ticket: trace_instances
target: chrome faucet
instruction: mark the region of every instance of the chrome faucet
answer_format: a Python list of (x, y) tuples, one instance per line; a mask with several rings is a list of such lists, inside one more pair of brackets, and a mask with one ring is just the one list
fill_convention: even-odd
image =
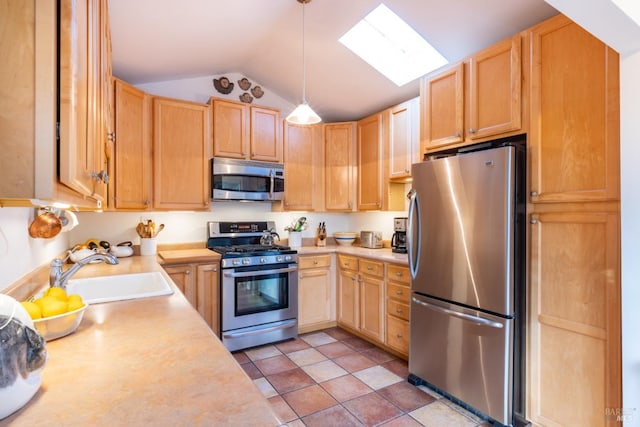
[(51, 261), (50, 266), (50, 273), (49, 282), (51, 287), (59, 287), (66, 289), (67, 281), (81, 268), (85, 265), (93, 261), (101, 261), (113, 265), (118, 264), (118, 260), (114, 255), (103, 252), (99, 252), (88, 256), (78, 261), (74, 265), (63, 272), (63, 266), (66, 259), (61, 259), (57, 258)]

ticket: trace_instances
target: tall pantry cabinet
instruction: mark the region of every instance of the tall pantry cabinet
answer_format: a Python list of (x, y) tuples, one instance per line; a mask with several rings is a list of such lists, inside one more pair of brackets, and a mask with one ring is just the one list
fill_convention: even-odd
[(528, 344), (528, 419), (536, 425), (587, 425), (591, 426), (620, 425), (607, 411), (621, 407), (620, 269), (619, 156), (619, 55), (566, 17), (559, 15), (530, 29), (529, 38), (531, 53), (531, 122), (529, 139), (530, 191), (530, 252)]

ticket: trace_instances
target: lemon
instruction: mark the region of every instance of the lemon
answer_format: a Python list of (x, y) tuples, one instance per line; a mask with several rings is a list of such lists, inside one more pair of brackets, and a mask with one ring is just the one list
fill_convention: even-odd
[(42, 315), (41, 310), (39, 306), (33, 302), (29, 301), (24, 301), (20, 303), (22, 304), (22, 305), (26, 310), (31, 318), (32, 319), (38, 319), (42, 317)]
[(53, 297), (61, 301), (67, 301), (67, 294), (65, 289), (58, 287), (49, 287), (46, 291), (44, 295), (47, 296)]
[(44, 305), (42, 309), (42, 314), (43, 318), (54, 316), (67, 312), (68, 305), (66, 301), (65, 302), (55, 299)]
[(67, 311), (73, 311), (78, 309), (84, 307), (85, 304), (80, 295), (74, 294), (70, 295), (69, 296), (67, 302), (68, 304)]

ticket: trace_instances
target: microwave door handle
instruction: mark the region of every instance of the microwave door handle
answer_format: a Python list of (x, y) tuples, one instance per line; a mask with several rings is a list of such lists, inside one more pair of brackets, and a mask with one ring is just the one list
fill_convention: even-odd
[[(418, 266), (418, 262), (420, 258), (421, 225), (420, 222), (420, 213), (417, 199), (418, 195), (415, 189), (411, 189), (407, 196), (410, 201), (408, 219), (408, 232), (406, 238), (408, 253), (408, 260), (410, 273), (412, 278), (415, 279), (416, 277)], [(414, 232), (415, 230), (416, 242), (413, 241)]]
[(270, 186), (269, 197), (272, 201), (274, 197), (275, 176), (275, 172), (272, 168), (270, 171)]
[(255, 270), (247, 272), (238, 272), (228, 271), (223, 273), (224, 276), (233, 278), (240, 277), (252, 277), (262, 275), (275, 274), (282, 273), (293, 272), (298, 270), (297, 265), (296, 267), (284, 268), (280, 268), (269, 270)]

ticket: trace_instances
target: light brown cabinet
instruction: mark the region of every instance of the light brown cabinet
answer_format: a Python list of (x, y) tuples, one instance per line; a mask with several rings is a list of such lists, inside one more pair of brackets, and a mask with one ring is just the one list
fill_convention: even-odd
[(153, 174), (152, 165), (151, 96), (127, 83), (116, 79), (114, 84), (115, 90), (115, 137), (112, 142), (112, 159), (109, 207), (118, 210), (144, 210), (152, 207), (152, 190)]
[(325, 183), (325, 211), (354, 211), (356, 206), (355, 199), (355, 122), (324, 124), (324, 147), (325, 159), (324, 163)]
[(167, 265), (163, 266), (165, 270), (187, 299), (203, 318), (215, 334), (219, 336), (219, 263), (189, 263), (191, 264)]
[(217, 157), (223, 157), (278, 162), (282, 162), (282, 144), (280, 115), (279, 110), (266, 107), (255, 106), (240, 102), (216, 98), (210, 98), (212, 109), (213, 155)]
[(339, 254), (338, 295), (338, 323), (350, 328), (379, 343), (384, 343), (384, 264), (381, 262)]
[[(4, 205), (30, 205), (33, 198), (48, 202), (63, 202), (82, 207), (100, 208), (105, 197), (106, 168), (105, 145), (108, 130), (106, 110), (109, 100), (104, 96), (110, 77), (110, 52), (107, 4), (106, 0), (90, 0), (78, 1), (62, 0), (58, 11), (56, 2), (8, 2), (0, 18), (3, 34), (0, 50), (3, 60), (0, 70), (0, 83), (4, 90), (0, 102), (0, 118), (4, 124), (0, 138), (3, 155), (0, 161), (0, 199), (5, 199)], [(59, 43), (56, 35), (58, 14), (61, 22)], [(59, 131), (60, 140), (56, 145), (56, 135)], [(59, 117), (59, 129), (56, 123)]]
[(331, 254), (308, 256), (299, 256), (298, 260), (299, 270), (298, 293), (298, 333), (304, 333), (325, 328), (329, 326), (335, 326), (335, 292), (332, 285), (331, 268)]
[(469, 144), (491, 138), (514, 134), (522, 129), (522, 90), (521, 35), (517, 34), (494, 45), (435, 75), (424, 77), (421, 81), (421, 138), (424, 152), (433, 151), (447, 147)]
[(559, 16), (534, 28), (531, 32), (532, 55), (530, 152), (531, 156), (531, 198), (532, 202), (570, 202), (618, 200), (619, 193), (619, 60), (616, 52), (565, 17)]
[(409, 345), (410, 286), (410, 277), (408, 267), (394, 264), (386, 264), (386, 335), (385, 344), (408, 357)]
[[(608, 409), (622, 407), (621, 373), (619, 157), (619, 87), (618, 54), (564, 16), (559, 15), (531, 28), (528, 32), (531, 48), (531, 121), (529, 141), (530, 199), (530, 242), (528, 344), (527, 349), (527, 418), (537, 425), (573, 425), (610, 426), (619, 425), (615, 418), (606, 416)], [(570, 412), (565, 404), (567, 389), (572, 389)]]
[(383, 208), (383, 151), (382, 128), (382, 113), (377, 113), (372, 115), (357, 122), (357, 162), (358, 178), (357, 195), (358, 201), (357, 206), (358, 210), (379, 210)]
[(387, 170), (389, 180), (396, 180), (405, 181), (411, 177), (411, 164), (421, 161), (420, 139), (419, 128), (420, 116), (419, 112), (420, 106), (420, 99), (417, 97), (392, 107), (383, 112), (385, 148), (385, 158), (388, 163)]
[(210, 137), (209, 124), (210, 109), (208, 105), (159, 97), (153, 97), (153, 136), (154, 190), (153, 205), (155, 209), (205, 210), (209, 208), (210, 193), (209, 182)]
[(283, 140), (284, 146), (285, 192), (283, 206), (284, 210), (311, 211), (322, 210), (324, 202), (323, 162), (324, 154), (322, 140), (322, 125), (308, 126), (294, 125), (284, 122), (284, 136)]

